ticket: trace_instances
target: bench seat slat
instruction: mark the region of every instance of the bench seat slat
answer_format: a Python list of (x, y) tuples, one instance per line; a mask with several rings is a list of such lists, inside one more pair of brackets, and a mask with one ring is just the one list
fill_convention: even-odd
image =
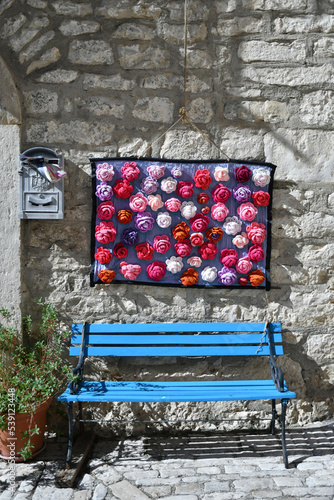
[[(257, 345), (253, 346), (172, 346), (142, 347), (132, 346), (128, 347), (100, 346), (96, 347), (92, 346), (86, 346), (85, 351), (85, 356), (108, 356), (115, 357), (152, 356), (194, 356), (198, 357), (207, 356), (236, 356), (269, 355), (269, 347), (265, 345), (260, 347)], [(80, 353), (80, 347), (70, 347), (70, 356), (78, 356)], [(283, 350), (282, 346), (275, 346), (275, 353), (279, 355), (283, 354)]]

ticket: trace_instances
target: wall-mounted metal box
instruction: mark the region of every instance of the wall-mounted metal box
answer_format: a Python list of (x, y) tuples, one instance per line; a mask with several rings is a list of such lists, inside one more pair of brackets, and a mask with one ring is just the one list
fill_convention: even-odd
[(64, 179), (62, 178), (56, 182), (50, 182), (40, 173), (43, 169), (45, 165), (56, 165), (63, 171), (63, 156), (48, 148), (42, 147), (35, 147), (25, 151), (21, 156), (19, 173), (20, 175), (20, 206), (19, 219), (64, 219)]

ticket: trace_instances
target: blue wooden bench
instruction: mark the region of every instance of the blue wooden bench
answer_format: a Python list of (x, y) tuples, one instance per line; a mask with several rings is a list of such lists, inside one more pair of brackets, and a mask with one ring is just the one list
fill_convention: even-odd
[[(71, 341), (70, 356), (79, 356), (78, 366), (72, 371), (78, 380), (69, 384), (66, 390), (58, 399), (68, 404), (69, 430), (69, 443), (66, 464), (70, 463), (72, 451), (74, 423), (78, 421), (83, 422), (82, 413), (82, 402), (174, 402), (256, 400), (272, 400), (272, 412), (270, 430), (274, 435), (276, 419), (280, 424), (282, 432), (283, 459), (287, 468), (288, 464), (285, 435), (285, 422), (287, 401), (297, 395), (288, 389), (281, 370), (276, 364), (275, 357), (283, 354), (281, 327), (280, 323), (196, 323), (132, 324), (85, 324), (72, 324), (73, 335)], [(161, 356), (184, 356), (188, 357), (221, 356), (264, 356), (270, 367), (271, 379), (265, 380), (251, 380), (205, 381), (201, 380), (183, 381), (90, 381), (83, 379), (84, 362), (86, 357), (133, 356), (138, 357)], [(73, 419), (73, 402), (79, 403), (79, 414)], [(281, 417), (276, 410), (276, 399), (281, 401)]]

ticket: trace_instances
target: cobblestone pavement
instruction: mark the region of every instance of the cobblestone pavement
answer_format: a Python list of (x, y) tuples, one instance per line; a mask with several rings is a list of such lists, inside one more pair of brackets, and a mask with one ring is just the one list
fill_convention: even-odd
[(334, 500), (334, 421), (301, 428), (289, 429), (287, 433), (290, 467), (285, 469), (282, 461), (280, 439), (267, 434), (248, 434), (244, 433), (226, 434), (191, 434), (175, 437), (146, 437), (113, 441), (97, 438), (94, 448), (75, 488), (61, 488), (55, 477), (63, 469), (66, 450), (66, 440), (48, 440), (46, 450), (34, 461), (24, 464), (16, 464), (16, 481), (14, 493), (9, 488), (9, 465), (4, 461), (0, 461), (0, 500), (148, 500), (152, 499), (175, 500), (200, 500), (269, 499), (273, 498), (311, 500)]

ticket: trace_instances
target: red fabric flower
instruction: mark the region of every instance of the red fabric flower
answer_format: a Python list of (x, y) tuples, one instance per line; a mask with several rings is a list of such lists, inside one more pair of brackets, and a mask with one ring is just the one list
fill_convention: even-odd
[(260, 244), (256, 244), (249, 248), (248, 255), (252, 262), (256, 263), (264, 259), (265, 255), (261, 245)]
[(130, 182), (138, 178), (140, 171), (135, 162), (126, 162), (122, 168), (121, 167), (122, 177), (125, 179)]
[(223, 230), (219, 227), (214, 227), (207, 230), (206, 235), (207, 239), (212, 242), (214, 243), (219, 241), (222, 239), (223, 235)]
[(154, 249), (148, 242), (144, 242), (139, 244), (135, 246), (135, 251), (136, 249), (138, 259), (147, 260), (151, 260), (153, 256), (154, 250)]
[(210, 208), (207, 206), (206, 206), (202, 208), (202, 213), (206, 215), (207, 214), (210, 212)]
[(153, 246), (156, 251), (161, 254), (163, 254), (167, 252), (171, 246), (171, 244), (167, 235), (162, 235), (160, 236), (156, 236), (154, 239)]
[(180, 279), (181, 279), (182, 284), (186, 286), (190, 286), (196, 284), (198, 281), (199, 276), (198, 272), (194, 269), (193, 268), (189, 268), (182, 274)]
[(113, 257), (112, 253), (109, 249), (102, 247), (98, 247), (96, 252), (94, 256), (97, 261), (101, 264), (105, 264), (109, 263), (112, 259)]
[(190, 219), (191, 229), (195, 232), (205, 232), (210, 221), (209, 217), (201, 213), (199, 213)]
[(95, 226), (95, 236), (98, 242), (99, 242), (103, 244), (109, 244), (109, 243), (114, 241), (115, 240), (116, 232), (113, 222), (109, 222), (101, 221), (100, 225)]
[(123, 259), (127, 257), (128, 252), (127, 248), (120, 242), (114, 248), (113, 253), (114, 251), (114, 256), (119, 259)]
[(238, 281), (240, 285), (245, 286), (249, 283), (248, 279), (243, 277), (240, 277)]
[(205, 193), (200, 193), (197, 197), (198, 204), (199, 203), (205, 205), (209, 200), (209, 195)]
[(252, 173), (250, 169), (246, 166), (244, 165), (240, 167), (237, 167), (235, 170), (235, 179), (239, 182), (244, 183), (242, 182), (247, 182), (251, 177)]
[(207, 189), (212, 180), (208, 169), (204, 169), (200, 170), (197, 170), (194, 177), (196, 187), (202, 189)]
[(208, 259), (210, 260), (214, 258), (218, 250), (214, 244), (215, 243), (207, 242), (200, 246), (198, 251), (200, 253), (199, 254), (203, 260)]
[(183, 257), (189, 256), (192, 250), (192, 246), (189, 240), (190, 239), (186, 239), (182, 241), (178, 241), (174, 246), (175, 252), (176, 252), (178, 256)]
[(112, 201), (106, 201), (102, 203), (97, 207), (97, 216), (101, 219), (106, 220), (110, 220), (112, 217), (115, 211), (115, 209)]
[(222, 184), (217, 184), (217, 186), (211, 191), (215, 203), (226, 203), (230, 197), (231, 193), (230, 189), (225, 186)]
[(179, 196), (186, 199), (192, 197), (194, 193), (193, 187), (193, 183), (189, 181), (180, 181), (178, 184), (177, 191), (176, 191)]
[(111, 270), (109, 270), (103, 269), (105, 270), (101, 270), (98, 275), (99, 279), (104, 283), (111, 283), (115, 277), (115, 271)]
[(222, 264), (226, 267), (230, 267), (235, 266), (238, 260), (238, 255), (236, 250), (232, 249), (225, 249), (221, 251), (220, 260)]
[(129, 197), (133, 190), (133, 186), (130, 184), (128, 180), (124, 179), (119, 179), (115, 181), (113, 188), (114, 195), (119, 199), (125, 199)]
[(256, 207), (263, 206), (267, 206), (269, 205), (270, 195), (268, 192), (261, 191), (257, 191), (252, 194), (252, 199), (253, 197), (254, 204)]
[(190, 229), (190, 227), (183, 221), (175, 226), (172, 230), (173, 235), (176, 240), (181, 241), (189, 237)]
[(147, 274), (149, 278), (155, 281), (159, 281), (160, 280), (165, 276), (166, 272), (166, 264), (158, 261), (154, 261), (154, 262), (150, 264), (147, 268)]
[(265, 279), (263, 272), (259, 269), (256, 270), (252, 271), (251, 271), (248, 276), (248, 278), (252, 286), (259, 286)]
[(122, 209), (124, 210), (119, 210), (117, 214), (117, 219), (120, 223), (125, 224), (129, 224), (127, 223), (131, 222), (133, 215), (131, 211), (126, 209)]

